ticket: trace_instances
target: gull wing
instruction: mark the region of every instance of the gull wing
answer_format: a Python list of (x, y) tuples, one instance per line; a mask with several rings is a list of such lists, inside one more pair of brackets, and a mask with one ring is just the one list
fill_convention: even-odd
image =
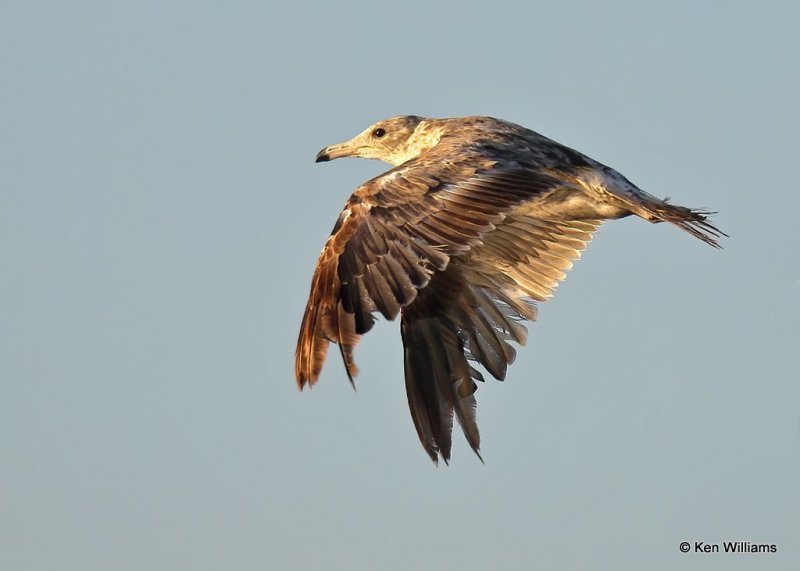
[[(321, 371), (330, 341), (338, 344), (351, 382), (357, 371), (352, 354), (359, 337), (371, 329), (376, 311), (391, 320), (416, 299), (418, 292), (428, 286), (434, 273), (444, 271), (453, 256), (462, 255), (470, 250), (517, 206), (534, 197), (551, 191), (561, 183), (549, 175), (487, 158), (466, 148), (461, 150), (441, 145), (364, 184), (349, 199), (319, 257), (299, 335), (296, 353), (296, 376), (299, 387), (316, 382)], [(452, 156), (461, 156), (459, 162), (453, 162)]]
[(493, 377), (502, 380), (516, 353), (509, 341), (525, 345), (527, 330), (519, 321), (536, 319), (535, 302), (550, 299), (554, 289), (591, 239), (600, 220), (552, 221), (519, 214), (510, 214), (464, 256), (455, 258), (444, 272), (437, 273), (415, 302), (403, 311), (402, 328), (405, 358), (405, 380), (410, 410), (421, 444), (435, 463), (440, 456), (447, 462), (450, 456), (454, 415), (458, 421), (471, 448), (478, 454), (480, 438), (476, 420), (475, 380), (484, 381), (481, 375), (468, 361), (482, 365)]

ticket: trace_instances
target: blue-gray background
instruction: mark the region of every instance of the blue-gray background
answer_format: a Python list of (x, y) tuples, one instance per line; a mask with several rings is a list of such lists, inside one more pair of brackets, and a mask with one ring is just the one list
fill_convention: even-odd
[[(278, 7), (256, 2), (5, 3), (0, 12), (0, 564), (2, 570), (340, 569), (797, 569), (800, 562), (800, 389), (797, 382), (800, 281), (798, 246), (799, 13), (794, 2), (572, 3), (400, 4), (325, 2)], [(334, 351), (315, 391), (298, 393), (292, 374), (294, 344), (315, 259), (345, 199), (359, 183), (387, 168), (378, 163), (352, 160), (314, 166), (314, 153), (382, 118), (406, 112), (430, 116), (495, 115), (530, 126), (617, 168), (645, 189), (680, 203), (720, 210), (715, 222), (732, 235), (720, 253), (672, 227), (629, 220), (607, 224), (541, 315), (505, 384), (490, 382), (478, 392), (485, 466), (457, 438), (451, 467), (434, 469), (420, 447), (406, 407), (398, 325), (382, 323), (364, 340), (357, 355), (362, 371), (354, 394)], [(680, 554), (679, 541), (736, 540), (776, 543), (779, 553), (766, 555)]]

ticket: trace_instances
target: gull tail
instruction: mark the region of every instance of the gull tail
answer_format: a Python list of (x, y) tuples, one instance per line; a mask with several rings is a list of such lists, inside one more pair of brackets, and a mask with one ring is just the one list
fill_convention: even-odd
[(693, 209), (668, 203), (669, 198), (659, 199), (642, 191), (638, 191), (635, 202), (623, 205), (637, 215), (652, 223), (668, 222), (685, 231), (695, 237), (716, 248), (722, 249), (718, 241), (721, 237), (728, 237), (728, 235), (721, 231), (708, 220), (709, 216), (716, 213), (705, 209)]
[(594, 183), (591, 175), (582, 181), (584, 188), (588, 187), (601, 197), (602, 201), (610, 203), (639, 216), (653, 223), (666, 222), (673, 224), (697, 238), (716, 248), (721, 248), (718, 239), (728, 236), (709, 221), (707, 217), (716, 213), (705, 209), (693, 209), (669, 203), (669, 198), (660, 199), (640, 189), (623, 176), (612, 169), (607, 169), (599, 189)]
[(718, 239), (729, 236), (711, 223), (708, 218), (713, 212), (703, 209), (693, 209), (669, 203), (669, 198), (660, 199), (640, 189), (621, 174), (607, 166), (596, 163), (593, 167), (579, 169), (570, 173), (554, 170), (548, 173), (572, 184), (577, 183), (589, 196), (594, 198), (600, 205), (617, 207), (621, 212), (612, 217), (617, 218), (631, 213), (653, 223), (669, 222), (708, 244), (716, 248), (721, 248)]

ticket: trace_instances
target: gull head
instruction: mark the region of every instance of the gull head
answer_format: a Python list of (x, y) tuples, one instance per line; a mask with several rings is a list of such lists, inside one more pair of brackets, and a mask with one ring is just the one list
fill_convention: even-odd
[(328, 161), (342, 157), (357, 157), (381, 160), (394, 165), (402, 164), (437, 144), (441, 133), (430, 120), (415, 116), (400, 116), (377, 122), (348, 141), (327, 146), (316, 155), (316, 162)]

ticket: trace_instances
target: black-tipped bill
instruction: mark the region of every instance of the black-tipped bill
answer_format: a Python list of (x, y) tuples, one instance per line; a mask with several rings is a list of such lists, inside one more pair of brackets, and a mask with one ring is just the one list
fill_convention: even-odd
[(347, 142), (339, 143), (330, 145), (321, 150), (316, 156), (316, 162), (321, 162), (330, 161), (342, 157), (353, 156), (354, 150), (349, 141)]

